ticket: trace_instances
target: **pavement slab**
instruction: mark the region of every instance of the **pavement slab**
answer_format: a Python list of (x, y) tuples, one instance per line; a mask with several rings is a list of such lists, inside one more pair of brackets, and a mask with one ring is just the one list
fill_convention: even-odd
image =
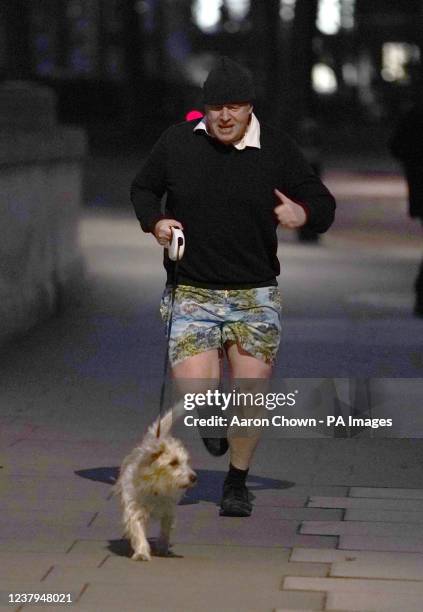
[[(32, 440), (21, 440), (4, 450), (3, 464), (7, 474), (22, 475), (31, 475), (47, 473), (51, 475), (60, 475), (71, 474), (76, 470), (80, 470), (95, 465), (108, 465), (110, 460), (110, 453), (105, 442), (89, 442), (81, 445), (75, 442)], [(60, 454), (60, 461), (56, 460)]]
[(53, 509), (47, 508), (44, 510), (15, 509), (12, 516), (0, 515), (0, 528), (7, 528), (12, 525), (21, 525), (26, 527), (33, 525), (46, 525), (44, 526), (54, 525), (79, 527), (91, 525), (97, 514), (96, 512), (88, 512), (81, 510), (73, 510), (63, 506), (62, 501), (62, 512), (60, 513)]
[(346, 486), (335, 485), (333, 486), (321, 484), (304, 484), (301, 480), (296, 482), (286, 482), (286, 485), (277, 490), (273, 489), (266, 489), (262, 490), (252, 488), (254, 494), (258, 503), (271, 501), (277, 502), (292, 499), (301, 500), (301, 505), (306, 505), (307, 498), (314, 497), (332, 496), (335, 497), (347, 495), (349, 488)]
[[(79, 555), (74, 553), (72, 555), (67, 552), (63, 553), (37, 552), (0, 552), (0, 568), (8, 568), (13, 567), (18, 571), (25, 573), (25, 568), (35, 567), (33, 565), (40, 565), (46, 571), (54, 565), (75, 565), (79, 567), (90, 567), (94, 568), (105, 562), (107, 554), (100, 552), (90, 554), (88, 553)], [(2, 569), (0, 569), (0, 577), (2, 574)]]
[(30, 539), (23, 537), (0, 538), (0, 553), (9, 552), (15, 553), (16, 552), (51, 553), (64, 553), (72, 546), (74, 539), (70, 537), (56, 537), (50, 534), (41, 536), (37, 534), (32, 533)]
[(280, 604), (275, 609), (285, 609), (283, 608), (298, 610), (310, 610), (317, 611), (324, 610), (325, 600), (325, 594), (316, 592), (285, 591), (281, 591), (280, 596)]
[(349, 494), (350, 497), (368, 498), (395, 499), (407, 500), (423, 500), (423, 489), (411, 488), (366, 487), (351, 487)]
[(405, 563), (399, 559), (388, 564), (386, 563), (377, 565), (363, 561), (345, 562), (336, 562), (332, 564), (330, 571), (330, 577), (343, 577), (356, 578), (400, 580), (406, 580), (423, 581), (423, 563), (421, 559), (417, 561)]
[[(119, 585), (124, 586), (124, 597), (126, 604), (132, 600), (137, 607), (144, 600), (149, 602), (149, 609), (198, 610), (213, 606), (219, 610), (263, 610), (275, 608), (280, 602), (280, 577), (275, 566), (271, 569), (267, 564), (248, 563), (231, 561), (229, 565), (223, 563), (211, 563), (205, 560), (193, 560), (191, 565), (184, 560), (181, 564), (178, 559), (154, 559), (149, 563), (133, 563), (132, 569), (121, 574), (114, 567), (110, 573), (105, 567), (99, 569), (97, 573), (89, 572), (86, 576), (89, 586), (81, 599), (81, 603), (95, 605), (99, 596), (118, 606), (123, 597), (122, 589)], [(56, 575), (62, 580), (66, 579), (71, 581), (74, 574), (65, 571)], [(165, 567), (172, 562), (172, 568), (169, 572)]]
[[(100, 555), (102, 559), (107, 557), (111, 551), (110, 547), (113, 540), (104, 539), (106, 540), (91, 539), (87, 540), (83, 539), (74, 539), (66, 550), (70, 557), (74, 555), (78, 556), (91, 555)], [(121, 539), (119, 538), (118, 542), (120, 543)]]
[(423, 539), (423, 525), (419, 524), (398, 523), (390, 522), (347, 521), (303, 521), (300, 528), (300, 533), (306, 534), (325, 535), (341, 535), (352, 536), (356, 535), (363, 536), (375, 536), (388, 537), (393, 536), (414, 537)]
[(345, 510), (344, 520), (347, 521), (390, 522), (404, 524), (423, 524), (423, 515), (421, 511), (390, 510), (378, 509), (374, 510), (370, 509), (352, 508)]
[(284, 508), (279, 510), (281, 518), (289, 520), (312, 521), (322, 521), (341, 520), (343, 517), (343, 509), (330, 509), (310, 508), (306, 508)]
[(403, 593), (423, 597), (423, 582), (416, 582), (409, 580), (386, 580), (374, 579), (370, 580), (364, 579), (358, 579), (350, 580), (342, 578), (318, 578), (308, 577), (286, 576), (283, 582), (283, 589), (290, 590), (337, 592), (343, 592), (356, 593), (365, 592), (391, 594)]
[(324, 508), (362, 509), (363, 511), (370, 510), (414, 511), (423, 511), (423, 500), (417, 499), (409, 499), (378, 497), (333, 497), (311, 496), (307, 503), (307, 507)]
[(15, 581), (18, 575), (25, 575), (25, 580), (32, 582), (39, 582), (44, 577), (51, 566), (44, 563), (38, 563), (34, 564), (34, 561), (26, 562), (10, 563), (8, 559), (7, 562), (0, 570), (0, 583), (4, 585), (9, 581)]
[(397, 612), (400, 610), (403, 612), (421, 612), (422, 608), (422, 602), (421, 595), (415, 595), (404, 593), (385, 593), (379, 592), (375, 593), (367, 592), (363, 593), (355, 592), (352, 596), (351, 592), (333, 592), (327, 594), (325, 609), (332, 612), (338, 611), (353, 612)]
[(44, 521), (34, 522), (27, 524), (23, 523), (19, 524), (10, 519), (4, 528), (9, 540), (14, 538), (21, 541), (25, 539), (29, 542), (45, 538), (50, 540), (59, 539), (70, 541), (77, 539), (98, 539), (108, 537), (114, 539), (121, 537), (123, 529), (119, 522), (115, 525), (95, 527), (96, 526), (88, 526), (49, 524)]
[(378, 551), (408, 552), (423, 553), (423, 538), (395, 536), (384, 537), (382, 536), (345, 535), (339, 537), (339, 541), (338, 548), (342, 549)]
[[(69, 471), (66, 476), (59, 476), (47, 473), (36, 477), (28, 475), (4, 475), (0, 476), (0, 484), (2, 491), (2, 496), (0, 499), (0, 508), (4, 499), (10, 499), (17, 498), (22, 499), (23, 507), (30, 507), (39, 500), (59, 499), (63, 500), (82, 499), (95, 500), (99, 503), (108, 499), (111, 492), (110, 485), (82, 478), (73, 473), (73, 471)], [(83, 504), (81, 510), (84, 510)]]
[(33, 508), (34, 512), (56, 513), (59, 517), (61, 512), (67, 511), (76, 513), (85, 512), (92, 516), (103, 509), (110, 502), (104, 496), (88, 495), (84, 496), (84, 509), (81, 511), (81, 495), (68, 499), (65, 491), (62, 496), (56, 495), (54, 498), (50, 495), (46, 497), (38, 493), (34, 495), (34, 491), (26, 489), (21, 495), (15, 494), (14, 496), (11, 494), (4, 498), (0, 498), (0, 510), (11, 514), (18, 511), (26, 512), (25, 508)]
[(291, 553), (290, 557), (290, 561), (305, 562), (328, 563), (349, 562), (353, 563), (359, 561), (368, 564), (376, 565), (381, 564), (400, 564), (398, 565), (409, 564), (411, 565), (423, 563), (423, 555), (418, 553), (396, 552), (384, 552), (361, 550), (324, 549), (304, 548), (294, 548)]

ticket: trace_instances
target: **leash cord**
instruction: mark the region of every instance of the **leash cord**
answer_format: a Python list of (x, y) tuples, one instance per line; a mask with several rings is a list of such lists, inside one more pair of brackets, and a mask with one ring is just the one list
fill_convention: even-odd
[(173, 281), (172, 285), (170, 306), (169, 313), (169, 318), (167, 324), (167, 334), (166, 332), (167, 339), (163, 371), (163, 375), (161, 387), (159, 406), (159, 416), (156, 437), (160, 438), (160, 425), (162, 416), (165, 397), (167, 373), (169, 357), (169, 346), (172, 326), (173, 318), (173, 310), (176, 291), (178, 278), (179, 256), (179, 251), (181, 244), (179, 237), (177, 245), (177, 256), (175, 262), (173, 274)]

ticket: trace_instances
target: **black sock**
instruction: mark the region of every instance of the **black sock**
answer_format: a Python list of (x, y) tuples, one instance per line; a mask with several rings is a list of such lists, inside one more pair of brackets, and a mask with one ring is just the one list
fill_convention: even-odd
[(225, 484), (229, 483), (235, 486), (245, 486), (246, 479), (248, 474), (248, 469), (245, 470), (239, 469), (230, 464), (228, 473), (225, 480)]

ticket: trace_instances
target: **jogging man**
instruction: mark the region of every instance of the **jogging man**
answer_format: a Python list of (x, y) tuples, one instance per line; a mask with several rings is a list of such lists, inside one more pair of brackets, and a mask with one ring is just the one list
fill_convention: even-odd
[[(284, 134), (260, 122), (253, 112), (254, 88), (251, 73), (231, 59), (222, 57), (203, 85), (204, 118), (195, 122), (186, 122), (170, 127), (159, 139), (132, 185), (131, 198), (142, 229), (153, 234), (159, 245), (166, 246), (171, 237), (171, 226), (182, 228), (186, 238), (185, 254), (179, 264), (178, 285), (175, 298), (169, 355), (173, 376), (178, 379), (220, 379), (220, 358), (225, 352), (234, 379), (269, 379), (278, 348), (281, 328), (281, 301), (276, 279), (280, 270), (277, 254), (277, 225), (293, 230), (305, 226), (319, 233), (326, 231), (334, 220), (335, 200), (313, 172), (296, 145)], [(224, 483), (220, 514), (228, 516), (250, 516), (252, 507), (245, 481), (258, 437), (230, 437), (229, 441), (230, 459), (229, 471)], [(168, 275), (167, 288), (162, 299), (162, 314), (167, 315), (174, 264), (165, 256), (164, 264)], [(226, 440), (204, 439), (212, 455), (223, 454), (229, 445)], [(161, 213), (161, 198), (167, 193), (165, 214)]]

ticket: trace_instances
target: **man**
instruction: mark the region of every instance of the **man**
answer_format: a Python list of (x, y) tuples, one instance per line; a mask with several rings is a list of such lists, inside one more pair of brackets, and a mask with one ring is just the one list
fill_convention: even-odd
[[(276, 278), (280, 271), (277, 256), (277, 225), (293, 230), (306, 225), (317, 232), (325, 232), (333, 222), (335, 205), (334, 199), (305, 161), (297, 146), (285, 135), (259, 122), (253, 112), (254, 88), (250, 73), (231, 59), (223, 56), (209, 75), (203, 87), (205, 118), (195, 124), (187, 122), (169, 128), (159, 139), (132, 185), (131, 198), (143, 230), (153, 233), (159, 245), (166, 246), (171, 237), (171, 226), (182, 228), (186, 237), (185, 254), (179, 264), (178, 287), (174, 303), (169, 355), (174, 378), (219, 380), (220, 374), (220, 358), (225, 350), (233, 378), (266, 380), (270, 377), (280, 338), (280, 298)], [(228, 516), (250, 516), (252, 507), (245, 481), (258, 438), (230, 435), (230, 468), (224, 483), (220, 514)], [(204, 442), (213, 454), (222, 454), (228, 447), (225, 439), (216, 450), (211, 438)], [(165, 255), (168, 285), (172, 283), (173, 265)], [(168, 314), (169, 289), (162, 300), (162, 313)], [(166, 214), (160, 212), (161, 197), (167, 193)]]

